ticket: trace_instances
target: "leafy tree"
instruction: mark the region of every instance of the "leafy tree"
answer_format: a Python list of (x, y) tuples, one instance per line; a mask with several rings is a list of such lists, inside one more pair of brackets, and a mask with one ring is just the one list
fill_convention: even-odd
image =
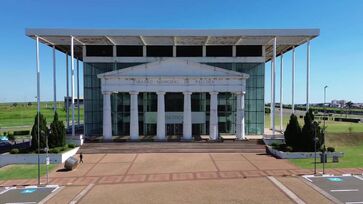
[(49, 131), (47, 125), (46, 118), (40, 113), (36, 115), (32, 129), (31, 134), (32, 135), (31, 146), (32, 149), (35, 150), (38, 148), (38, 116), (39, 118), (39, 129), (40, 147), (41, 149), (46, 147), (46, 138), (48, 135)]
[(59, 113), (55, 112), (53, 121), (50, 126), (49, 146), (50, 148), (64, 146), (66, 142), (66, 132), (65, 127), (62, 120), (61, 122), (58, 118), (58, 114)]
[(285, 141), (287, 145), (292, 147), (294, 151), (300, 151), (302, 148), (303, 150), (302, 143), (301, 132), (301, 128), (298, 122), (298, 118), (293, 114), (291, 114), (289, 123), (288, 124), (284, 133)]

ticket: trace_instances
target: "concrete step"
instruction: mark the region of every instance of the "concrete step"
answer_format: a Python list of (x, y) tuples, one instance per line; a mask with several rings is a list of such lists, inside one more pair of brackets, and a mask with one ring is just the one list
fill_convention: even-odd
[(134, 142), (112, 143), (86, 143), (81, 147), (79, 151), (86, 154), (99, 153), (264, 153), (265, 149), (264, 145), (259, 144), (255, 141), (245, 141), (241, 142), (235, 142), (213, 143), (184, 142)]

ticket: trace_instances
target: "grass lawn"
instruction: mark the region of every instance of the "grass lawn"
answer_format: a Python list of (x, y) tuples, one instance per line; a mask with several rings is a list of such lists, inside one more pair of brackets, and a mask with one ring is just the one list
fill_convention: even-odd
[[(27, 165), (10, 165), (0, 168), (0, 180), (23, 179), (28, 179), (37, 178), (38, 170), (38, 166), (33, 164), (29, 164)], [(42, 164), (40, 170), (41, 176), (44, 176), (46, 173), (46, 165)], [(50, 164), (49, 167), (49, 172), (54, 169), (57, 165), (58, 164)]]
[[(36, 103), (32, 103), (32, 105), (28, 107), (27, 103), (19, 103), (15, 106), (10, 103), (4, 103), (0, 105), (0, 133), (4, 131), (27, 130), (31, 129), (32, 124), (33, 125), (37, 110), (37, 106)], [(46, 117), (48, 126), (52, 122), (54, 114), (53, 113), (53, 102), (42, 102), (41, 105), (41, 113)], [(65, 122), (66, 120), (66, 112), (63, 107), (63, 103), (59, 102), (58, 105), (58, 111), (59, 119)], [(83, 107), (81, 107), (80, 118), (83, 122)], [(77, 119), (77, 115), (78, 111), (75, 111), (75, 118)]]
[[(326, 165), (327, 168), (348, 168), (363, 167), (363, 123), (338, 122), (327, 119), (326, 124), (327, 128), (326, 133), (326, 146), (329, 147), (330, 146), (335, 147), (335, 151), (344, 152), (344, 157), (340, 159), (339, 163), (331, 163), (332, 158), (328, 158), (328, 162)], [(314, 159), (290, 159), (289, 161), (298, 166), (302, 168), (314, 168)], [(266, 128), (270, 127), (270, 115), (266, 113), (265, 118), (265, 126)], [(287, 126), (289, 119), (290, 115), (284, 115), (283, 120), (283, 127)], [(278, 130), (280, 126), (280, 118), (278, 114), (275, 121), (275, 126)], [(303, 118), (298, 118), (300, 126), (302, 127), (304, 123)], [(322, 169), (322, 164), (318, 158), (317, 168)]]
[[(328, 163), (324, 164), (326, 168), (350, 168), (363, 167), (363, 144), (359, 145), (349, 146), (342, 146), (335, 150), (344, 152), (344, 157), (340, 158), (339, 163), (333, 163), (331, 162), (332, 158), (328, 158)], [(298, 166), (302, 168), (314, 168), (314, 159), (290, 159), (289, 161)], [(320, 159), (317, 159), (317, 167), (318, 169), (322, 169), (322, 164), (320, 163)]]
[[(332, 120), (328, 120), (327, 119), (326, 124), (327, 130), (326, 128), (327, 134), (333, 133), (331, 134), (338, 133), (363, 133), (363, 123), (340, 122), (337, 122)], [(265, 114), (265, 128), (269, 128), (271, 123), (270, 116), (270, 114)], [(283, 127), (284, 129), (287, 125), (289, 121), (290, 117), (289, 115), (284, 115), (283, 118)], [(275, 128), (279, 130), (280, 128), (280, 119), (279, 115), (276, 115), (275, 120)], [(304, 122), (303, 118), (298, 118), (299, 123), (301, 127), (303, 126)], [(321, 126), (323, 123), (323, 121), (321, 121)]]

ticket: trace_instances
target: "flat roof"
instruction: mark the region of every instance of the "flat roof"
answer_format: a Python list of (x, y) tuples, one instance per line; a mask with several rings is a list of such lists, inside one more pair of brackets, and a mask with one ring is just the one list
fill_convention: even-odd
[(41, 42), (49, 46), (55, 46), (57, 50), (65, 53), (70, 52), (71, 37), (75, 37), (75, 56), (82, 60), (82, 46), (85, 45), (262, 45), (266, 47), (266, 61), (270, 60), (272, 56), (272, 38), (277, 37), (277, 53), (278, 55), (302, 44), (316, 37), (320, 34), (320, 29), (67, 29), (45, 28), (29, 28), (25, 30), (26, 35), (34, 39), (38, 36)]

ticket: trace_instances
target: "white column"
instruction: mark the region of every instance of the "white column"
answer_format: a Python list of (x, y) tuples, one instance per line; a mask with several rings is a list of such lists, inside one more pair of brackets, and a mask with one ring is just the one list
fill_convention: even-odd
[(295, 94), (295, 47), (293, 47), (292, 52), (292, 114), (296, 113), (295, 112), (295, 106), (294, 102)]
[(213, 140), (217, 140), (218, 138), (218, 101), (218, 92), (210, 92), (210, 139)]
[(112, 131), (111, 112), (111, 92), (103, 92), (103, 139), (106, 140), (112, 140)]
[(273, 98), (273, 60), (271, 57), (271, 72), (270, 87), (270, 127), (271, 131), (273, 127), (272, 124), (273, 116), (272, 112), (273, 106), (272, 102)]
[(54, 100), (53, 109), (54, 107), (54, 112), (56, 112), (57, 108), (56, 90), (56, 61), (55, 50), (55, 46), (53, 46), (53, 88)]
[(281, 57), (280, 60), (281, 58), (280, 65), (280, 131), (283, 131), (283, 52), (280, 57)]
[(187, 92), (183, 92), (184, 96), (184, 100), (183, 119), (183, 140), (191, 140), (192, 138), (192, 121), (191, 102), (191, 96), (192, 92), (185, 91)]
[[(39, 47), (39, 38), (37, 35), (36, 40), (36, 65), (37, 81), (37, 109), (38, 119), (38, 123), (39, 125), (40, 116), (39, 118), (40, 108), (40, 64)], [(38, 143), (39, 141), (39, 128), (38, 130)]]
[(306, 92), (306, 109), (308, 112), (309, 108), (309, 97), (310, 81), (310, 41), (308, 41), (307, 44), (307, 74), (306, 78), (307, 76)]
[(271, 112), (272, 116), (272, 130), (273, 138), (275, 135), (275, 91), (276, 85), (275, 81), (276, 75), (276, 41), (277, 41), (275, 36), (273, 43), (273, 67), (272, 73), (273, 77), (272, 83), (273, 81), (272, 92), (272, 108)]
[(78, 115), (77, 120), (77, 124), (80, 125), (80, 98), (79, 94), (80, 90), (79, 85), (79, 60), (77, 57), (77, 110), (78, 112), (77, 117)]
[(165, 140), (165, 130), (166, 126), (165, 125), (165, 92), (157, 92), (157, 139), (160, 140)]
[(72, 35), (71, 40), (71, 98), (72, 116), (72, 137), (75, 137), (75, 122), (74, 105), (75, 91), (74, 88), (74, 38)]
[(66, 114), (67, 128), (69, 128), (69, 100), (68, 102), (69, 94), (69, 69), (68, 56), (68, 52), (66, 52)]
[(237, 101), (237, 110), (236, 127), (236, 136), (239, 140), (243, 140), (246, 139), (245, 134), (245, 129), (244, 112), (245, 109), (244, 104), (244, 98), (245, 92), (238, 92), (236, 93)]
[(133, 140), (138, 140), (139, 138), (139, 129), (138, 110), (138, 92), (133, 92), (135, 91), (131, 92), (130, 93), (130, 100), (131, 105), (130, 110), (130, 139)]

